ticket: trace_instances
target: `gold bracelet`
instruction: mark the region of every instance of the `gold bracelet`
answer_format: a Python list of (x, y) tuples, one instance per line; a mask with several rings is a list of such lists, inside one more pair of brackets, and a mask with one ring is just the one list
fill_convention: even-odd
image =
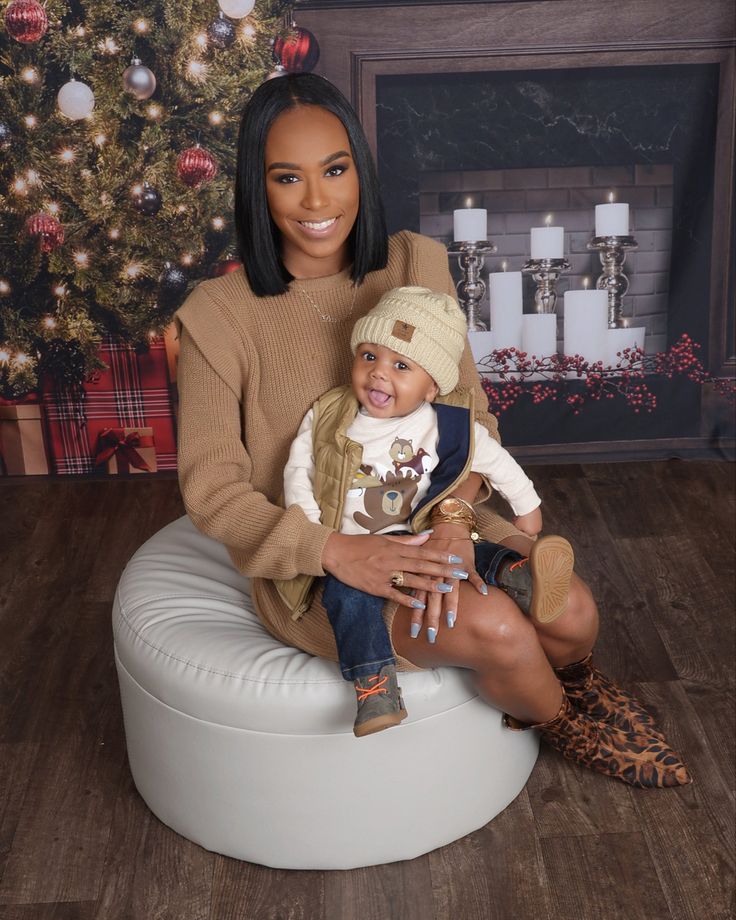
[(476, 542), (480, 539), (477, 529), (477, 518), (472, 505), (462, 499), (451, 496), (441, 500), (430, 512), (430, 523), (435, 524), (449, 523), (454, 524), (462, 524), (468, 526), (470, 539)]

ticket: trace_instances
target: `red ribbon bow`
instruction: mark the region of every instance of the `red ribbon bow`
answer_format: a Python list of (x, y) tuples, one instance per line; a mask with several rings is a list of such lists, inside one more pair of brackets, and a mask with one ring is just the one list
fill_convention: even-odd
[(106, 428), (99, 433), (96, 454), (95, 467), (105, 463), (113, 456), (117, 454), (122, 465), (128, 469), (131, 465), (137, 469), (150, 472), (150, 467), (136, 449), (140, 447), (152, 447), (154, 443), (153, 437), (149, 435), (142, 436), (137, 430), (126, 435), (123, 428), (114, 429)]

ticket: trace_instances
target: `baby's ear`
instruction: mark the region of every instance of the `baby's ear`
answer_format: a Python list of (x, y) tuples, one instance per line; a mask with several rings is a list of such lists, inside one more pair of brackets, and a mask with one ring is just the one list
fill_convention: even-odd
[(427, 393), (426, 397), (426, 401), (430, 403), (434, 402), (439, 393), (439, 388), (436, 382), (432, 381)]

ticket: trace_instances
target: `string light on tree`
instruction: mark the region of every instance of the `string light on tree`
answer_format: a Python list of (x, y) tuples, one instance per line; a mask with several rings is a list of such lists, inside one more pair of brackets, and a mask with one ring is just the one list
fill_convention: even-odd
[(0, 279), (0, 295), (4, 296), (9, 294), (11, 291), (11, 287), (9, 283), (4, 279)]
[(39, 75), (37, 70), (30, 66), (26, 66), (21, 71), (21, 79), (25, 82), (32, 85), (39, 81)]
[(225, 225), (224, 217), (217, 216), (212, 218), (211, 224), (214, 229), (219, 231), (223, 229)]
[(187, 75), (192, 82), (199, 83), (205, 82), (207, 76), (208, 68), (206, 63), (198, 59), (193, 58), (189, 60), (186, 69)]
[(60, 207), (58, 203), (54, 201), (49, 201), (51, 202), (46, 203), (44, 207), (47, 212), (55, 216), (59, 214), (60, 210)]
[(214, 126), (218, 126), (222, 124), (224, 119), (222, 112), (214, 110), (209, 113), (208, 119), (210, 123)]
[(57, 324), (56, 320), (50, 316), (45, 316), (43, 322), (45, 328), (50, 330), (56, 328)]
[(67, 287), (63, 284), (56, 284), (53, 289), (53, 294), (58, 298), (64, 297), (67, 293)]
[(32, 186), (36, 186), (41, 185), (41, 181), (39, 173), (34, 169), (29, 169), (26, 174), (26, 178), (28, 185)]
[(252, 21), (246, 20), (242, 25), (239, 32), (240, 41), (247, 46), (248, 45), (252, 44), (256, 37), (257, 31), (255, 26)]
[(22, 177), (16, 177), (11, 184), (11, 188), (14, 193), (18, 195), (26, 195), (28, 191), (28, 184), (26, 179)]
[(30, 129), (36, 128), (38, 124), (38, 118), (33, 114), (29, 113), (23, 117), (23, 121), (26, 127)]
[(103, 147), (107, 142), (108, 138), (104, 133), (100, 132), (95, 135), (93, 139), (94, 143), (97, 147)]
[(59, 159), (65, 164), (69, 165), (74, 162), (76, 154), (73, 148), (63, 148), (58, 154)]
[(199, 32), (195, 37), (194, 41), (197, 46), (200, 50), (204, 50), (207, 48), (208, 38), (206, 32)]
[(153, 120), (159, 120), (161, 117), (163, 112), (162, 108), (159, 104), (155, 103), (150, 103), (146, 108), (146, 113), (149, 118)]
[(113, 37), (107, 37), (98, 43), (97, 47), (102, 53), (109, 54), (114, 54), (119, 53), (120, 49)]
[(133, 22), (133, 27), (136, 32), (140, 34), (144, 34), (148, 31), (149, 27), (148, 22), (143, 18), (138, 18)]
[(108, 232), (108, 236), (111, 240), (115, 241), (119, 239), (121, 234), (119, 228), (110, 228)]
[(133, 262), (126, 266), (123, 273), (123, 277), (127, 280), (134, 280), (141, 274), (143, 267), (141, 263)]
[(89, 253), (83, 250), (79, 250), (74, 252), (73, 258), (75, 265), (79, 268), (87, 268), (90, 262)]

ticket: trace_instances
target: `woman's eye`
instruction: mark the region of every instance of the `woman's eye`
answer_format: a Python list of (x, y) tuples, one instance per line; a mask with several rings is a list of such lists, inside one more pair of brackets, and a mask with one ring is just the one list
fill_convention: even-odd
[(326, 172), (325, 176), (338, 176), (343, 174), (347, 170), (348, 166), (341, 164), (337, 164), (330, 167)]
[(295, 182), (299, 181), (297, 177), (292, 174), (284, 174), (278, 176), (276, 182), (283, 184), (291, 184)]

